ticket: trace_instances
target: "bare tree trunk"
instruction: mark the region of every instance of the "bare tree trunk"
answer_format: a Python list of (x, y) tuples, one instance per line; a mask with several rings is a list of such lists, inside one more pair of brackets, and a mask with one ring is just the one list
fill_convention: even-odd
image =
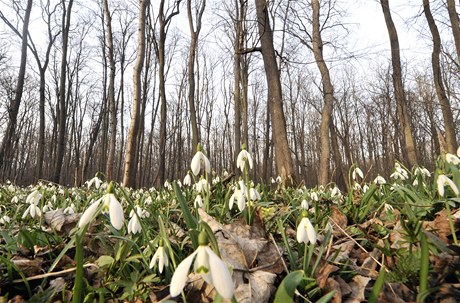
[(32, 6), (32, 0), (28, 0), (23, 23), (22, 35), (21, 54), (21, 59), (18, 76), (14, 99), (10, 101), (9, 110), (9, 118), (8, 123), (0, 148), (0, 169), (4, 166), (10, 165), (7, 160), (8, 160), (8, 153), (9, 155), (8, 147), (14, 135), (16, 127), (17, 119), (23, 92), (26, 69), (27, 57), (28, 35), (28, 30), (30, 17)]
[(133, 105), (130, 126), (127, 141), (127, 146), (125, 155), (125, 159), (123, 181), (124, 186), (135, 187), (136, 185), (136, 168), (137, 166), (135, 162), (138, 147), (137, 145), (139, 133), (140, 114), (141, 92), (142, 79), (141, 78), (143, 66), (144, 65), (145, 53), (146, 12), (149, 4), (149, 0), (139, 0), (139, 16), (138, 39), (138, 49), (136, 61), (134, 68), (133, 84), (134, 88), (133, 93)]
[(441, 50), (441, 40), (439, 32), (431, 12), (430, 7), (429, 0), (423, 0), (424, 13), (428, 23), (433, 40), (432, 65), (434, 82), (437, 96), (440, 103), (441, 109), (443, 115), (447, 148), (449, 153), (455, 153), (457, 146), (457, 142), (455, 132), (455, 128), (451, 106), (446, 94), (442, 78), (439, 55), (440, 57)]
[(312, 12), (313, 16), (312, 21), (312, 48), (315, 60), (321, 75), (323, 90), (323, 94), (324, 104), (321, 117), (320, 134), (320, 153), (319, 176), (318, 181), (319, 185), (325, 185), (330, 181), (329, 172), (329, 163), (331, 151), (330, 144), (330, 135), (329, 133), (333, 106), (334, 94), (333, 96), (334, 90), (330, 77), (329, 70), (324, 60), (323, 53), (323, 42), (321, 37), (319, 16), (321, 16), (319, 12), (320, 8), (318, 0), (312, 0)]
[(447, 0), (447, 5), (449, 17), (451, 23), (454, 40), (456, 48), (458, 63), (459, 65), (460, 63), (460, 30), (459, 19), (458, 15), (456, 11), (455, 2), (454, 0)]
[(66, 9), (64, 0), (62, 3), (63, 8), (62, 23), (62, 51), (60, 75), (59, 94), (59, 112), (58, 127), (57, 150), (54, 171), (52, 181), (59, 184), (61, 177), (61, 172), (65, 150), (66, 142), (66, 123), (67, 117), (66, 94), (67, 53), (68, 49), (68, 42), (70, 27), (71, 10), (73, 4), (73, 0), (70, 0)]
[(107, 39), (107, 43), (109, 66), (109, 82), (108, 89), (109, 125), (109, 129), (110, 135), (108, 139), (108, 156), (107, 161), (106, 172), (107, 180), (112, 180), (114, 176), (114, 169), (115, 155), (117, 132), (117, 116), (115, 96), (115, 73), (116, 71), (115, 60), (112, 27), (112, 19), (109, 8), (108, 0), (103, 0), (103, 8), (105, 16), (105, 23)]
[(262, 49), (262, 53), (267, 81), (268, 93), (268, 101), (270, 108), (270, 114), (273, 126), (272, 128), (275, 151), (275, 160), (277, 169), (277, 173), (281, 176), (282, 180), (285, 185), (290, 185), (294, 183), (292, 158), (288, 143), (287, 136), (286, 122), (283, 110), (282, 93), (282, 89), (280, 79), (280, 73), (277, 65), (273, 41), (273, 33), (269, 21), (267, 3), (265, 0), (255, 0), (260, 40)]
[(190, 115), (190, 119), (192, 132), (192, 157), (194, 153), (195, 154), (197, 146), (200, 141), (200, 134), (198, 126), (197, 119), (195, 104), (195, 89), (196, 91), (195, 82), (195, 61), (197, 50), (198, 39), (201, 29), (202, 22), (202, 18), (206, 4), (206, 0), (202, 0), (199, 4), (199, 11), (196, 17), (196, 25), (194, 25), (193, 21), (191, 0), (187, 0), (187, 11), (189, 27), (191, 36), (191, 40), (189, 49), (188, 64), (188, 85), (189, 83), (188, 99)]
[(407, 105), (402, 78), (402, 72), (400, 58), (400, 52), (398, 34), (392, 18), (389, 6), (389, 0), (381, 0), (381, 5), (390, 39), (393, 75), (393, 79), (394, 93), (400, 122), (402, 127), (405, 151), (403, 154), (411, 166), (417, 165), (417, 159), (415, 143), (413, 136), (410, 118), (408, 112)]

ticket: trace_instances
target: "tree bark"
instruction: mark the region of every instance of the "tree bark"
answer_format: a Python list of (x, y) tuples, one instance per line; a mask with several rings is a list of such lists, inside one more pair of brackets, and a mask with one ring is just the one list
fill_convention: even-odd
[(116, 70), (114, 50), (112, 27), (112, 19), (109, 8), (108, 0), (103, 0), (103, 8), (105, 16), (106, 37), (107, 41), (107, 52), (109, 63), (109, 73), (108, 77), (109, 82), (108, 87), (108, 92), (109, 124), (109, 132), (110, 134), (108, 140), (108, 153), (106, 169), (106, 174), (107, 180), (112, 180), (114, 177), (114, 167), (116, 146), (117, 132), (117, 116), (115, 96), (115, 74)]
[(433, 48), (431, 61), (432, 63), (433, 75), (436, 92), (441, 108), (443, 116), (447, 149), (448, 153), (456, 153), (457, 143), (453, 118), (452, 110), (449, 99), (447, 97), (443, 82), (440, 65), (441, 41), (440, 35), (434, 19), (431, 12), (430, 7), (429, 0), (423, 0), (424, 13), (428, 23), (433, 40)]
[(23, 92), (26, 69), (27, 58), (28, 36), (28, 30), (32, 5), (32, 0), (28, 0), (23, 23), (22, 35), (21, 54), (21, 58), (18, 77), (16, 86), (15, 91), (14, 99), (11, 100), (8, 110), (9, 116), (8, 123), (0, 148), (0, 169), (5, 166), (9, 165), (11, 164), (7, 162), (9, 153), (8, 147), (10, 144), (15, 132), (19, 110)]
[(280, 72), (277, 65), (273, 41), (273, 33), (269, 21), (267, 3), (265, 0), (255, 0), (257, 19), (265, 71), (267, 80), (268, 94), (268, 100), (272, 122), (272, 133), (274, 142), (276, 167), (278, 175), (282, 178), (282, 182), (286, 185), (290, 185), (294, 183), (292, 158), (288, 143), (287, 134), (286, 122), (283, 110), (282, 93), (282, 89), (280, 79)]
[(457, 62), (460, 66), (460, 31), (459, 18), (456, 9), (455, 1), (453, 0), (447, 0), (447, 6), (449, 17), (451, 24), (454, 40), (456, 49), (458, 62)]
[(59, 184), (61, 177), (61, 171), (64, 157), (66, 142), (66, 123), (67, 117), (66, 94), (67, 68), (67, 60), (68, 42), (70, 27), (71, 11), (74, 0), (70, 0), (66, 9), (64, 1), (62, 3), (63, 7), (62, 24), (62, 52), (60, 72), (59, 93), (59, 110), (58, 129), (57, 148), (55, 166), (52, 181)]
[(319, 14), (320, 8), (318, 0), (312, 0), (312, 49), (316, 63), (321, 75), (324, 105), (321, 116), (320, 133), (320, 153), (319, 174), (318, 181), (319, 185), (325, 185), (330, 182), (329, 171), (329, 164), (331, 151), (330, 142), (330, 126), (333, 107), (334, 93), (334, 89), (331, 80), (329, 70), (324, 60), (323, 53), (323, 42), (321, 36), (319, 19), (320, 13)]
[(400, 55), (399, 41), (397, 31), (392, 18), (389, 6), (389, 0), (382, 0), (380, 1), (384, 16), (390, 40), (393, 75), (393, 80), (394, 92), (400, 123), (402, 128), (405, 147), (405, 153), (403, 153), (407, 159), (408, 163), (412, 166), (416, 165), (418, 161), (417, 160), (416, 148), (412, 130), (410, 118), (408, 112), (408, 108), (402, 78), (402, 73)]
[(133, 95), (133, 105), (130, 126), (128, 134), (124, 168), (123, 181), (124, 186), (131, 187), (136, 187), (136, 168), (137, 166), (135, 162), (138, 147), (137, 146), (139, 131), (140, 116), (141, 90), (142, 81), (141, 77), (145, 56), (145, 41), (146, 23), (145, 23), (147, 7), (149, 4), (149, 0), (139, 0), (139, 15), (138, 38), (138, 48), (135, 67), (134, 65), (133, 86), (134, 86)]

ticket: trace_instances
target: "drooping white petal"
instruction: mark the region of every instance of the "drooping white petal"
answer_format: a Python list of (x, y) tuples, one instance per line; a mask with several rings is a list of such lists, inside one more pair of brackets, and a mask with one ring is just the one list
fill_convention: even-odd
[(109, 206), (109, 211), (110, 219), (112, 226), (118, 230), (122, 228), (123, 227), (124, 217), (123, 209), (121, 205), (114, 195), (110, 193), (108, 194), (110, 199)]
[(189, 186), (191, 185), (191, 177), (189, 173), (187, 173), (187, 174), (184, 178), (183, 183), (184, 185)]
[(210, 172), (211, 174), (211, 167), (210, 160), (203, 154), (202, 153), (202, 157), (204, 164), (205, 171), (209, 174)]
[(22, 217), (22, 219), (25, 219), (29, 213), (32, 206), (33, 205), (29, 205), (25, 212), (24, 213)]
[(305, 199), (301, 201), (301, 208), (307, 210), (308, 210), (309, 206), (308, 208), (308, 203)]
[(203, 201), (201, 195), (197, 195), (194, 201), (194, 207), (197, 208), (201, 208), (203, 205)]
[(460, 164), (460, 158), (455, 155), (451, 154), (452, 153), (448, 153), (444, 156), (446, 157), (446, 161), (451, 164), (456, 165)]
[(194, 271), (195, 273), (200, 275), (206, 283), (213, 285), (214, 284), (212, 278), (210, 271), (211, 271), (210, 265), (209, 262), (209, 257), (208, 253), (206, 249), (208, 247), (204, 245), (200, 245), (197, 249), (197, 255), (194, 264)]
[[(149, 266), (150, 269), (154, 267), (156, 263), (160, 256), (160, 248), (158, 248), (154, 255), (153, 255), (151, 260)], [(160, 266), (159, 268), (160, 274), (162, 270), (162, 267), (160, 271)]]
[(306, 230), (304, 220), (302, 219), (297, 228), (296, 234), (296, 238), (298, 243), (303, 243), (307, 244), (309, 241)]
[(179, 295), (182, 291), (185, 286), (186, 282), (188, 278), (188, 273), (191, 265), (197, 253), (197, 251), (196, 251), (182, 261), (178, 266), (175, 271), (171, 280), (170, 289), (170, 293), (172, 297), (175, 297)]
[(305, 225), (307, 233), (308, 238), (311, 243), (316, 243), (316, 232), (311, 222), (308, 218), (303, 218), (307, 220), (306, 221)]
[(223, 298), (229, 300), (233, 298), (234, 292), (234, 286), (232, 278), (227, 266), (210, 248), (206, 246), (205, 248), (208, 254), (209, 260), (209, 265), (211, 269), (211, 273), (213, 284), (217, 291)]
[(449, 178), (445, 175), (439, 175), (437, 180), (437, 184), (438, 192), (441, 197), (443, 197), (445, 193), (445, 186), (448, 185), (454, 192), (458, 197), (459, 193), (459, 190), (455, 183)]
[(158, 248), (159, 256), (158, 261), (158, 265), (159, 273), (163, 273), (162, 272), (165, 266), (168, 266), (168, 258), (165, 251), (164, 246), (163, 248), (162, 246)]
[(236, 192), (237, 202), (238, 210), (243, 211), (246, 206), (246, 202), (244, 193), (240, 190), (238, 190), (237, 194)]
[(191, 168), (192, 172), (196, 177), (199, 173), (201, 168), (201, 161), (200, 154), (198, 154), (202, 152), (197, 152), (192, 159), (191, 164)]
[(229, 200), (229, 209), (230, 211), (233, 207), (236, 194), (236, 190), (232, 195)]
[(99, 199), (88, 207), (83, 214), (80, 219), (78, 225), (79, 228), (81, 228), (87, 225), (90, 221), (94, 215), (98, 208), (101, 201), (100, 199)]

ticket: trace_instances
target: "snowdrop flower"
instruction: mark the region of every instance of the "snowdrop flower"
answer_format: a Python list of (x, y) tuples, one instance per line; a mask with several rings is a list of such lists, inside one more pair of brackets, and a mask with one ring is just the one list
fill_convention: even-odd
[(150, 261), (149, 268), (152, 269), (158, 261), (158, 269), (159, 273), (162, 273), (165, 266), (168, 266), (169, 262), (168, 255), (167, 255), (163, 245), (163, 241), (161, 239), (160, 241), (160, 245)]
[(336, 185), (331, 191), (331, 197), (340, 196), (341, 194), (340, 190)]
[(226, 171), (228, 170), (223, 170), (222, 176), (225, 178), (227, 178), (229, 175), (230, 174)]
[(53, 206), (49, 200), (48, 203), (43, 206), (42, 211), (44, 213), (46, 213), (48, 211), (53, 211), (53, 209), (54, 211)]
[(296, 237), (298, 243), (303, 243), (307, 244), (311, 242), (312, 243), (316, 243), (316, 232), (312, 224), (306, 215), (306, 211), (304, 211), (303, 216), (297, 228)]
[(187, 173), (183, 180), (183, 184), (186, 186), (191, 186), (191, 181), (192, 183), (191, 177), (189, 173)]
[(430, 177), (431, 173), (425, 168), (416, 167), (414, 171), (414, 172), (416, 175), (420, 175), (424, 177)]
[(308, 210), (309, 206), (308, 207), (308, 203), (304, 198), (301, 202), (301, 208), (305, 210)]
[(272, 184), (275, 184), (276, 182), (274, 178), (272, 177), (270, 177), (270, 180)]
[(164, 183), (164, 187), (169, 190), (172, 190), (172, 186), (168, 180), (167, 179)]
[(0, 224), (5, 225), (8, 223), (10, 223), (10, 217), (7, 215), (3, 215), (5, 216), (0, 217)]
[(353, 170), (352, 175), (353, 180), (357, 180), (358, 175), (362, 180), (364, 178), (362, 170), (358, 167), (357, 167)]
[(395, 170), (390, 176), (390, 178), (397, 179), (399, 179), (403, 181), (408, 179), (408, 174), (406, 170), (401, 167), (399, 163), (396, 162), (395, 165)]
[(189, 270), (194, 260), (194, 272), (200, 275), (206, 283), (213, 285), (221, 297), (228, 300), (232, 299), (234, 294), (234, 287), (232, 277), (226, 265), (212, 250), (208, 245), (208, 240), (205, 232), (201, 232), (199, 236), (199, 247), (189, 256), (180, 263), (176, 269), (171, 280), (170, 289), (170, 293), (172, 297), (179, 296), (187, 282)]
[(369, 187), (366, 183), (362, 188), (363, 193), (366, 193), (369, 188)]
[(363, 189), (362, 188), (360, 184), (356, 182), (353, 184), (353, 188), (355, 191), (359, 191)]
[(212, 184), (215, 185), (221, 181), (219, 177), (220, 176), (216, 176), (212, 181)]
[(113, 182), (111, 182), (107, 189), (107, 193), (101, 198), (96, 201), (88, 207), (79, 220), (78, 227), (82, 228), (87, 225), (99, 209), (99, 205), (103, 202), (103, 211), (109, 213), (112, 226), (118, 230), (123, 227), (124, 218), (123, 209), (120, 203), (112, 192), (113, 192)]
[(460, 157), (460, 145), (457, 150), (457, 156)]
[(445, 186), (448, 185), (458, 197), (459, 193), (459, 190), (455, 183), (449, 178), (445, 175), (439, 175), (437, 180), (437, 184), (438, 192), (441, 197), (444, 197), (445, 190)]
[(11, 200), (12, 205), (13, 204), (17, 204), (19, 201), (19, 197), (18, 196), (14, 196)]
[(139, 219), (146, 218), (144, 217), (149, 217), (149, 213), (138, 206), (136, 206), (135, 209), (131, 210), (129, 217), (131, 218), (129, 222), (128, 223), (127, 230), (128, 228), (128, 233), (137, 234), (135, 233), (140, 233), (142, 229), (140, 223)]
[(195, 199), (194, 202), (194, 207), (197, 208), (202, 208), (203, 204), (203, 201), (201, 195), (198, 194)]
[(417, 187), (419, 184), (418, 180), (416, 177), (412, 183), (412, 186)]
[(29, 194), (26, 199), (26, 203), (37, 205), (39, 201), (42, 197), (42, 194), (37, 190), (35, 190)]
[(98, 189), (99, 189), (101, 185), (104, 182), (96, 176), (95, 177), (91, 179), (88, 181), (87, 182), (87, 186), (89, 190), (93, 184), (95, 188)]
[(319, 201), (319, 198), (317, 192), (313, 191), (310, 193), (310, 197), (312, 201)]
[(377, 176), (373, 181), (374, 184), (381, 185), (386, 184), (386, 181), (382, 176), (378, 175)]
[(75, 213), (75, 206), (73, 202), (71, 205), (64, 209), (63, 213), (64, 211), (64, 215), (65, 214), (71, 215)]
[(201, 150), (202, 149), (200, 144), (199, 144), (197, 149), (199, 150), (197, 152), (192, 159), (191, 164), (191, 170), (196, 177), (199, 173), (202, 167), (204, 168), (207, 173), (211, 173), (211, 167), (209, 159), (207, 158)]
[(246, 162), (248, 165), (248, 169), (252, 169), (253, 167), (253, 160), (251, 156), (246, 150), (244, 146), (243, 145), (243, 149), (240, 152), (237, 157), (237, 168), (241, 168), (240, 169), (243, 173), (246, 166)]
[(195, 190), (200, 193), (204, 193), (209, 191), (210, 189), (209, 185), (206, 179), (202, 178), (196, 183), (195, 184)]
[(394, 207), (392, 205), (385, 203), (384, 204), (384, 211), (387, 212), (394, 212)]
[(252, 201), (257, 201), (261, 199), (261, 197), (257, 190), (255, 188), (251, 188), (249, 191), (249, 199)]
[(235, 189), (234, 193), (232, 195), (229, 200), (229, 209), (232, 209), (236, 198), (237, 205), (239, 210), (242, 211), (243, 211), (246, 206), (246, 201), (245, 197), (244, 192), (239, 189)]
[(282, 180), (281, 176), (277, 176), (276, 180), (274, 180), (278, 183), (281, 183), (282, 181)]
[(448, 153), (444, 156), (446, 157), (446, 161), (451, 164), (456, 165), (460, 164), (460, 160), (457, 156), (450, 153)]

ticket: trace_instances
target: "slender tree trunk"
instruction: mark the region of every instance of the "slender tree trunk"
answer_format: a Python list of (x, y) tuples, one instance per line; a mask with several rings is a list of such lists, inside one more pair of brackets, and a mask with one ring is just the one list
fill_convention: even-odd
[(59, 96), (59, 111), (58, 128), (57, 149), (55, 166), (52, 181), (59, 184), (61, 177), (61, 171), (65, 152), (66, 140), (66, 132), (67, 134), (66, 125), (67, 116), (66, 95), (67, 65), (67, 60), (68, 42), (70, 27), (71, 12), (73, 3), (73, 0), (70, 0), (66, 9), (64, 1), (63, 0), (62, 31), (62, 52), (60, 73)]
[(441, 109), (443, 115), (447, 148), (448, 153), (456, 153), (457, 143), (455, 131), (455, 127), (453, 117), (452, 110), (449, 99), (447, 97), (443, 83), (439, 57), (441, 52), (441, 40), (439, 32), (431, 12), (430, 7), (429, 0), (423, 0), (424, 13), (428, 23), (433, 40), (432, 65), (434, 82), (437, 96), (440, 103)]
[(188, 85), (189, 83), (188, 99), (190, 115), (190, 119), (192, 132), (192, 157), (196, 152), (197, 145), (200, 141), (200, 134), (198, 126), (196, 110), (195, 105), (196, 102), (195, 97), (195, 60), (197, 51), (198, 41), (199, 34), (201, 30), (202, 18), (206, 4), (206, 0), (202, 1), (199, 7), (199, 12), (196, 17), (196, 27), (193, 22), (192, 9), (191, 4), (192, 0), (187, 0), (187, 11), (189, 27), (191, 36), (191, 40), (189, 49), (188, 64)]
[(285, 185), (290, 185), (294, 183), (292, 158), (288, 143), (287, 134), (286, 122), (283, 110), (282, 93), (282, 89), (280, 79), (280, 72), (277, 65), (273, 41), (273, 33), (269, 21), (267, 3), (265, 0), (255, 0), (256, 9), (259, 33), (266, 76), (267, 80), (268, 94), (268, 100), (273, 127), (272, 129), (275, 151), (275, 158), (277, 173), (281, 176), (282, 180)]
[(456, 48), (458, 62), (456, 63), (460, 64), (460, 31), (459, 18), (456, 9), (455, 1), (453, 0), (447, 0), (447, 5), (449, 17), (451, 23), (454, 40)]
[(133, 84), (134, 88), (133, 93), (133, 105), (130, 126), (128, 134), (124, 168), (123, 182), (124, 186), (132, 187), (136, 187), (136, 169), (137, 165), (135, 162), (138, 147), (137, 145), (139, 133), (140, 114), (141, 94), (141, 89), (142, 81), (141, 76), (144, 63), (145, 55), (146, 12), (149, 4), (149, 0), (139, 0), (139, 16), (138, 39), (138, 48), (136, 62), (134, 67)]
[(393, 76), (394, 93), (396, 101), (399, 118), (402, 129), (405, 148), (404, 156), (412, 167), (417, 164), (417, 159), (415, 143), (412, 131), (411, 123), (408, 111), (402, 78), (402, 73), (400, 55), (399, 41), (397, 31), (392, 18), (389, 6), (389, 0), (381, 0), (381, 5), (390, 39)]
[(112, 20), (111, 15), (109, 9), (108, 0), (103, 0), (103, 6), (105, 17), (105, 23), (107, 39), (107, 46), (108, 52), (107, 52), (109, 63), (109, 82), (108, 89), (109, 125), (109, 131), (110, 135), (108, 139), (108, 156), (107, 161), (106, 172), (107, 180), (112, 180), (114, 177), (114, 167), (116, 146), (117, 130), (117, 116), (115, 94), (115, 73), (116, 71), (115, 60), (112, 27)]
[(25, 77), (26, 69), (27, 57), (28, 35), (28, 30), (30, 17), (32, 6), (32, 0), (28, 0), (24, 18), (22, 33), (21, 56), (21, 60), (20, 64), (18, 77), (16, 86), (15, 91), (14, 99), (10, 101), (9, 110), (9, 118), (8, 123), (0, 148), (0, 169), (5, 166), (12, 165), (7, 161), (9, 153), (8, 148), (10, 144), (15, 132), (20, 105), (22, 97)]
[(334, 89), (331, 80), (328, 68), (324, 60), (323, 53), (323, 42), (321, 36), (319, 19), (320, 13), (319, 14), (320, 8), (318, 0), (312, 0), (312, 12), (313, 16), (312, 21), (312, 48), (315, 60), (321, 75), (324, 104), (321, 117), (320, 134), (320, 155), (319, 174), (318, 181), (319, 185), (325, 185), (330, 181), (329, 172), (329, 164), (331, 151), (330, 144), (330, 127), (333, 105), (334, 95), (333, 97)]

